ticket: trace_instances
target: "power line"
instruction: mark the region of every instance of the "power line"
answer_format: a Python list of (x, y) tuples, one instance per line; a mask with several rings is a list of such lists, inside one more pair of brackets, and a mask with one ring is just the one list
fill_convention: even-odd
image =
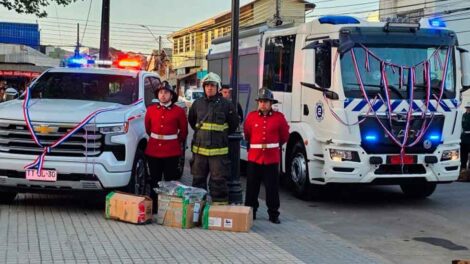
[(89, 19), (91, 9), (93, 0), (90, 0), (90, 4), (89, 7), (86, 21), (84, 29), (80, 43), (83, 42), (83, 41), (86, 31)]

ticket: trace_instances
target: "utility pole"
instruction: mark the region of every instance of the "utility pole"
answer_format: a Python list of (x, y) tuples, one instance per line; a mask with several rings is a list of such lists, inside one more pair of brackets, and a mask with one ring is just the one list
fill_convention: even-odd
[(80, 53), (80, 48), (79, 35), (80, 31), (79, 27), (79, 23), (77, 23), (77, 37), (76, 46), (74, 54), (75, 57), (78, 57)]
[(162, 38), (160, 35), (158, 38), (159, 49), (159, 53), (161, 53), (162, 49)]
[(102, 11), (101, 26), (101, 30), (100, 51), (100, 60), (108, 60), (109, 58), (109, 31), (110, 9), (110, 0), (102, 0)]
[[(238, 109), (239, 93), (238, 71), (239, 67), (239, 19), (240, 13), (239, 0), (232, 0), (231, 34), (231, 42), (230, 71), (230, 86), (232, 89), (232, 101), (234, 104), (236, 110)], [(228, 136), (229, 140), (229, 153), (231, 161), (231, 176), (228, 182), (229, 192), (229, 204), (241, 204), (243, 200), (242, 194), (242, 190), (240, 182), (240, 143), (242, 138), (239, 126), (234, 133)]]
[(279, 26), (282, 25), (283, 21), (282, 21), (280, 13), (281, 5), (281, 0), (275, 0), (276, 2), (276, 7), (275, 11), (276, 9), (274, 16), (274, 22), (275, 26)]

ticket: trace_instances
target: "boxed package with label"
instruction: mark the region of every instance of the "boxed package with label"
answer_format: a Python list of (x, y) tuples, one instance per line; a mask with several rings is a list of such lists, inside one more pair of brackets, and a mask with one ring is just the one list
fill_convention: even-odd
[(251, 207), (241, 206), (214, 206), (208, 205), (204, 208), (203, 217), (203, 229), (216, 230), (228, 231), (237, 232), (247, 232), (251, 229), (253, 222), (253, 212)]
[(191, 228), (200, 224), (202, 210), (204, 206), (204, 202), (206, 191), (202, 189), (184, 185), (176, 181), (169, 182), (159, 182), (160, 187), (155, 189), (158, 194), (158, 204), (157, 223), (165, 226), (181, 228)]
[(145, 196), (141, 196), (118, 192), (110, 192), (106, 197), (106, 201), (105, 214), (106, 218), (110, 219), (114, 219), (126, 222), (138, 224), (142, 224), (146, 223), (151, 222), (152, 218), (152, 198)]
[(204, 203), (203, 201), (191, 201), (187, 199), (179, 197), (166, 195), (164, 194), (158, 194), (158, 204), (157, 223), (166, 226), (186, 229), (196, 227), (200, 222), (200, 217)]

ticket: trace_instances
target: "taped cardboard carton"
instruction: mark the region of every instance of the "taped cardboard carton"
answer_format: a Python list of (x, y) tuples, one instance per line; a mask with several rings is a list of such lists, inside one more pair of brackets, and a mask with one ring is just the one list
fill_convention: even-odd
[(152, 221), (152, 198), (145, 196), (139, 196), (125, 193), (117, 192), (110, 192), (106, 197), (105, 217), (108, 219), (113, 219), (136, 224), (141, 224), (148, 223)]

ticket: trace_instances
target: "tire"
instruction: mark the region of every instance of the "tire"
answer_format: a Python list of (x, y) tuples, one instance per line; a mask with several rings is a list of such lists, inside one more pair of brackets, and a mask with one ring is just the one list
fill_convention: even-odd
[(288, 163), (286, 167), (287, 172), (286, 175), (288, 179), (290, 187), (293, 192), (295, 196), (303, 200), (309, 199), (311, 195), (311, 185), (309, 181), (308, 165), (306, 157), (306, 153), (304, 145), (300, 142), (296, 142), (289, 155)]
[(9, 204), (14, 201), (17, 195), (17, 192), (0, 192), (0, 203), (3, 204)]
[(178, 162), (178, 165), (176, 175), (176, 180), (179, 180), (183, 176), (185, 163), (185, 152), (187, 144), (186, 141), (183, 145), (182, 143), (182, 153), (183, 153)]
[(132, 169), (132, 171), (129, 183), (126, 188), (126, 192), (138, 195), (150, 195), (150, 185), (148, 184), (149, 178), (147, 165), (146, 160), (144, 153), (142, 149), (137, 149), (136, 152)]
[(400, 185), (401, 188), (405, 196), (409, 198), (418, 199), (423, 199), (431, 195), (432, 195), (436, 188), (436, 183), (432, 183), (427, 182), (423, 183), (409, 184), (404, 184)]

